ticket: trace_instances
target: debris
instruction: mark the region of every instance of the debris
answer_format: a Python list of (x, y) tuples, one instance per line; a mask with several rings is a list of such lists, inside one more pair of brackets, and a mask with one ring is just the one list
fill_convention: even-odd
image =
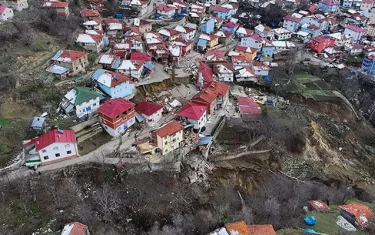
[(356, 231), (356, 228), (343, 217), (340, 214), (337, 218), (337, 220), (336, 224), (347, 231)]

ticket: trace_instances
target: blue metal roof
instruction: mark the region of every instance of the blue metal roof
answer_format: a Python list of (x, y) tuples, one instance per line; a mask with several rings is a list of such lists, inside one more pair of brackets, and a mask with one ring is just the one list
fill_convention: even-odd
[(120, 65), (121, 63), (121, 59), (116, 59), (113, 64), (111, 68), (113, 69), (117, 69)]
[(102, 75), (106, 72), (105, 71), (104, 69), (99, 69), (95, 71), (92, 76), (93, 79), (96, 80)]
[(150, 62), (146, 62), (144, 65), (147, 69), (152, 70), (156, 67)]
[(138, 122), (143, 122), (145, 119), (143, 115), (137, 112), (135, 112), (135, 116)]
[(57, 60), (63, 52), (62, 50), (59, 50), (52, 58), (51, 60)]
[(55, 74), (61, 75), (69, 71), (71, 69), (58, 65), (51, 65), (51, 66), (47, 68), (47, 72), (49, 72)]
[(206, 46), (207, 42), (207, 40), (201, 39), (199, 39), (197, 45), (202, 47), (205, 46)]
[(203, 145), (207, 145), (208, 144), (212, 141), (213, 137), (211, 136), (206, 136), (202, 138), (201, 138), (198, 143), (197, 145), (199, 146)]
[(43, 126), (45, 119), (44, 117), (34, 117), (32, 123), (31, 127), (34, 129), (41, 129)]

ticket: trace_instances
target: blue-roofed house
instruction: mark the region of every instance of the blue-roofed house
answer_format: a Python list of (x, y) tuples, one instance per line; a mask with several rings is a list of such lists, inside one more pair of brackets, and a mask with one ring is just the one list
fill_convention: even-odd
[(146, 62), (144, 65), (142, 73), (142, 78), (146, 78), (148, 77), (150, 78), (154, 76), (155, 68), (155, 66), (150, 62)]
[(93, 73), (92, 78), (96, 83), (101, 90), (107, 95), (114, 99), (115, 98), (132, 98), (134, 94), (135, 87), (134, 83), (130, 80), (130, 78), (122, 74), (102, 69), (98, 69)]
[(215, 19), (211, 17), (212, 18), (204, 18), (201, 23), (201, 32), (205, 33), (210, 34), (214, 32), (215, 24)]
[(45, 118), (43, 117), (34, 117), (32, 122), (31, 127), (32, 129), (38, 131), (42, 131), (43, 127), (44, 129), (45, 123)]
[[(65, 68), (69, 69), (68, 72), (69, 75), (75, 75), (81, 72), (85, 72), (87, 70), (85, 70), (89, 63), (88, 60), (88, 53), (86, 52), (81, 51), (65, 50), (60, 50), (52, 57), (51, 62), (51, 71), (56, 73), (57, 74), (63, 74), (67, 72), (63, 69)], [(54, 66), (54, 65), (58, 65), (59, 66)]]
[(53, 64), (47, 68), (46, 71), (53, 74), (56, 77), (62, 79), (66, 78), (68, 76), (70, 68), (65, 67), (57, 64)]

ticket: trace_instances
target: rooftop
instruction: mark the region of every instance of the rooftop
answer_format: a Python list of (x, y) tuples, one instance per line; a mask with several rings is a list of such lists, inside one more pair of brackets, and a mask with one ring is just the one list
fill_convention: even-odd
[(162, 138), (166, 136), (169, 136), (174, 134), (184, 129), (184, 127), (178, 122), (174, 120), (161, 127), (157, 130), (155, 132), (156, 135)]
[(114, 118), (120, 114), (126, 111), (135, 106), (135, 104), (129, 101), (122, 98), (115, 98), (117, 99), (113, 99), (109, 100), (99, 107), (98, 112), (99, 113), (101, 113), (106, 116), (110, 118)]

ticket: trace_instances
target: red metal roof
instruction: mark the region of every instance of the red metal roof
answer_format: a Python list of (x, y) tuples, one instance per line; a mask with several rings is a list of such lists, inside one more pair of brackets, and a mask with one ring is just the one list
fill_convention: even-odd
[(157, 10), (159, 11), (163, 11), (167, 12), (168, 11), (175, 10), (176, 7), (172, 5), (160, 4), (157, 6)]
[(49, 1), (45, 2), (43, 6), (45, 7), (58, 8), (63, 8), (68, 7), (69, 3), (67, 2), (52, 1)]
[(227, 22), (223, 24), (222, 27), (236, 28), (240, 26), (239, 24), (236, 24), (232, 22)]
[(73, 130), (62, 130), (54, 129), (36, 138), (36, 151), (37, 151), (41, 150), (50, 145), (54, 143), (76, 143), (76, 138)]
[(309, 201), (309, 203), (315, 210), (320, 211), (326, 211), (330, 209), (328, 205), (322, 201), (320, 200), (313, 200)]
[(213, 72), (212, 70), (205, 62), (201, 61), (198, 69), (198, 73), (202, 73), (202, 78), (203, 76), (204, 81), (209, 82), (213, 81)]
[(183, 130), (184, 128), (179, 122), (175, 121), (172, 121), (167, 124), (163, 126), (157, 130), (156, 129), (155, 134), (162, 138), (166, 136), (169, 136), (174, 134), (178, 132), (179, 131)]
[(161, 109), (163, 109), (163, 107), (162, 105), (158, 103), (145, 100), (144, 100), (138, 104), (135, 109), (138, 112), (146, 115), (149, 116), (155, 113)]
[(260, 114), (261, 114), (261, 109), (258, 103), (257, 103), (251, 99), (247, 97), (239, 97), (238, 100), (238, 104), (239, 108), (242, 113)]
[(72, 61), (69, 62), (73, 62), (83, 57), (88, 54), (87, 52), (77, 51), (68, 50), (64, 50), (60, 56), (58, 57), (61, 58), (68, 58)]
[(276, 235), (276, 233), (272, 225), (270, 224), (266, 224), (268, 225), (247, 225), (248, 229), (249, 230), (251, 235)]
[(241, 222), (230, 223), (226, 224), (225, 227), (229, 235), (252, 235), (247, 227), (246, 223), (243, 221), (239, 221)]
[(74, 222), (74, 223), (67, 224), (66, 226), (70, 226), (73, 225), (73, 227), (67, 235), (85, 235), (88, 228), (87, 226), (83, 224), (78, 222)]
[(329, 6), (338, 5), (339, 5), (339, 2), (335, 0), (323, 0), (319, 3), (324, 4)]
[(135, 104), (129, 101), (122, 98), (118, 98), (110, 100), (109, 100), (99, 107), (98, 112), (110, 118), (114, 118), (118, 115), (131, 108), (135, 106)]
[(97, 17), (99, 16), (100, 18), (100, 14), (98, 10), (90, 9), (82, 9), (80, 12), (81, 16), (84, 17)]
[(374, 215), (372, 211), (366, 206), (361, 204), (353, 203), (351, 204), (350, 204), (339, 206), (339, 208), (353, 215), (358, 223), (362, 228), (366, 227), (370, 222), (370, 220)]
[(191, 103), (186, 103), (179, 111), (177, 114), (177, 116), (179, 116), (197, 120), (199, 120), (207, 109), (207, 107), (202, 105)]
[(302, 20), (302, 18), (298, 18), (290, 15), (288, 15), (284, 17), (284, 21), (289, 21), (293, 22), (298, 23)]
[(213, 10), (214, 11), (226, 13), (230, 12), (229, 11), (228, 9), (219, 5), (216, 5)]
[(148, 53), (144, 52), (132, 52), (130, 56), (130, 60), (139, 60), (144, 61), (148, 62), (146, 61), (151, 61), (151, 57)]
[(351, 31), (358, 32), (366, 32), (366, 28), (365, 30), (364, 28), (353, 25), (349, 25), (345, 27), (347, 28), (345, 29), (353, 30)]
[(0, 14), (2, 14), (5, 10), (7, 7), (5, 6), (1, 6), (0, 4)]

